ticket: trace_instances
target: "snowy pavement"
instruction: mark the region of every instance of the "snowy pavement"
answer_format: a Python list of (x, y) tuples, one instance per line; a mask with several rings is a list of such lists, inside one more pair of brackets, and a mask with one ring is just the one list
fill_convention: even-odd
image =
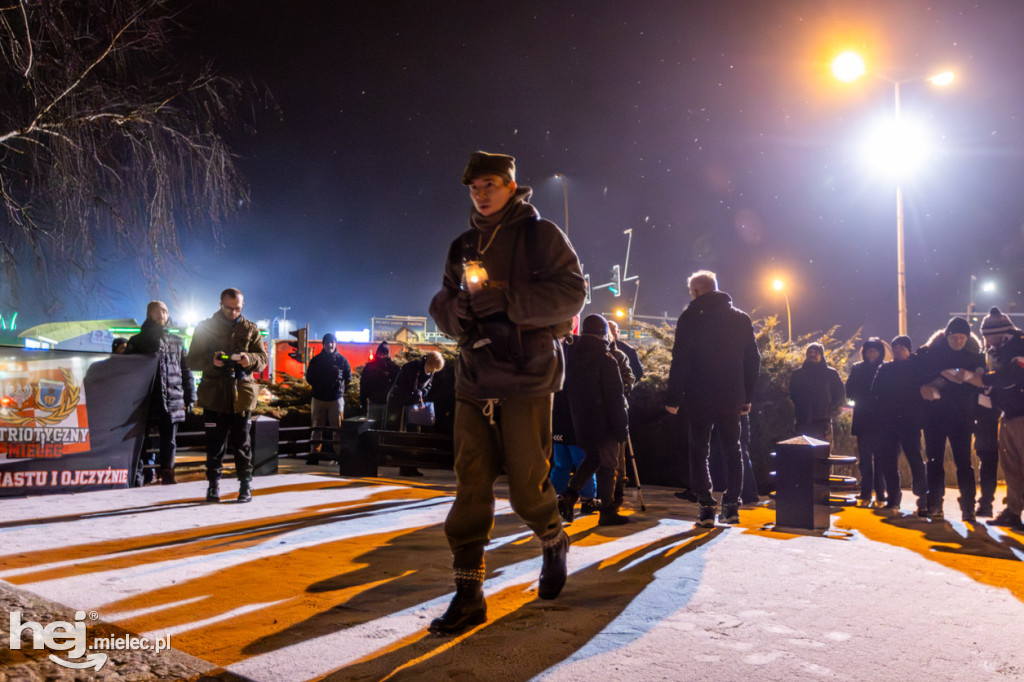
[[(677, 501), (669, 489), (645, 488), (646, 513), (634, 501), (630, 525), (601, 529), (592, 515), (571, 524), (570, 580), (558, 600), (536, 600), (540, 547), (501, 499), (488, 560), (488, 623), (453, 640), (428, 634), (425, 628), (451, 600), (450, 557), (441, 527), (454, 493), (450, 472), (435, 472), (423, 479), (343, 479), (328, 473), (298, 473), (259, 478), (252, 504), (203, 505), (204, 483), (0, 501), (0, 581), (145, 637), (170, 637), (171, 647), (252, 680), (458, 679), (463, 680), (791, 680), (1024, 679), (1024, 538), (979, 524), (927, 521), (908, 514), (893, 520), (869, 509), (848, 509), (834, 516), (830, 533), (799, 535), (770, 530), (775, 513), (766, 506), (742, 510), (740, 527), (694, 528), (695, 506)], [(954, 491), (947, 491), (947, 518), (957, 518)], [(223, 483), (224, 500), (233, 498), (237, 483)]]

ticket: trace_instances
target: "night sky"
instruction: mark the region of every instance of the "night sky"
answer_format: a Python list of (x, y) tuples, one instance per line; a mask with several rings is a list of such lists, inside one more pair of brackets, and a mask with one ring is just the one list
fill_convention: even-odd
[[(170, 311), (180, 322), (189, 308), (203, 318), (213, 312), (220, 289), (237, 285), (246, 295), (246, 316), (269, 319), (289, 305), (288, 318), (311, 325), (311, 334), (368, 327), (371, 315), (424, 315), (438, 287), (447, 246), (465, 228), (471, 202), (459, 179), (469, 154), (477, 148), (516, 156), (519, 183), (534, 188), (533, 202), (544, 216), (564, 226), (563, 187), (553, 174), (567, 176), (570, 238), (595, 285), (625, 259), (627, 227), (634, 229), (629, 274), (640, 275), (636, 314), (676, 316), (687, 301), (685, 277), (696, 269), (711, 268), (737, 305), (758, 317), (785, 313), (785, 303), (768, 285), (774, 275), (788, 280), (795, 335), (841, 325), (840, 339), (858, 330), (889, 339), (897, 333), (895, 182), (866, 167), (860, 149), (866, 129), (879, 118), (893, 117), (893, 86), (878, 78), (842, 85), (829, 73), (830, 60), (843, 49), (861, 49), (871, 72), (899, 79), (919, 79), (949, 68), (958, 74), (953, 86), (939, 90), (920, 80), (902, 85), (903, 118), (924, 120), (934, 136), (934, 153), (924, 169), (904, 182), (910, 332), (917, 344), (967, 304), (971, 275), (998, 280), (998, 293), (975, 296), (981, 309), (1020, 301), (1024, 266), (1024, 49), (1024, 3), (1001, 1), (957, 2), (739, 1), (703, 2), (271, 2), (214, 0), (183, 16), (223, 73), (256, 77), (273, 91), (282, 114), (259, 113), (257, 135), (237, 138), (242, 168), (251, 186), (253, 205), (224, 231), (225, 248), (212, 255), (194, 242), (189, 248), (189, 270), (177, 276)], [(148, 296), (130, 273), (123, 273), (126, 293), (89, 311), (67, 310), (62, 315), (142, 315)], [(587, 314), (627, 304), (638, 290), (631, 282), (620, 299), (598, 291)]]

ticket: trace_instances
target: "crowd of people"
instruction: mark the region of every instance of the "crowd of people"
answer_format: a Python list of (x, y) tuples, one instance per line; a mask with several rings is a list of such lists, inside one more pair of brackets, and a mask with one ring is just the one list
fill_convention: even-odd
[[(853, 403), (852, 434), (856, 437), (860, 478), (859, 505), (899, 509), (902, 486), (898, 457), (901, 450), (911, 473), (911, 484), (920, 517), (943, 519), (947, 446), (952, 455), (962, 521), (976, 521), (978, 517), (992, 517), (988, 524), (1021, 530), (1024, 495), (1022, 452), (1024, 433), (1024, 333), (997, 308), (992, 308), (980, 325), (981, 338), (974, 334), (967, 319), (955, 316), (915, 351), (908, 335), (896, 336), (888, 346), (879, 338), (868, 338), (861, 347), (861, 361), (853, 365), (844, 387), (837, 371), (826, 364), (820, 344), (808, 345), (804, 365), (793, 373), (789, 389), (795, 409), (797, 432), (827, 440), (834, 417), (846, 400)], [(1002, 464), (1008, 489), (1004, 510), (993, 516), (998, 464)], [(977, 478), (972, 461), (972, 443), (980, 465)], [(920, 447), (923, 433), (924, 459)]]

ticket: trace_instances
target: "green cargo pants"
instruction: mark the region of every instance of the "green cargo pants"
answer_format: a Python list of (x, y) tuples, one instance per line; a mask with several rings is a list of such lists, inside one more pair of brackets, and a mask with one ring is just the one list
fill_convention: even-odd
[(475, 574), (482, 580), (484, 568), (484, 548), (489, 541), (494, 522), (494, 483), (502, 471), (507, 474), (511, 507), (542, 541), (558, 536), (562, 529), (555, 491), (549, 480), (550, 459), (552, 450), (551, 431), (552, 395), (538, 397), (510, 398), (495, 402), (457, 397), (454, 427), (455, 469), (457, 484), (456, 498), (445, 523), (445, 530), (453, 555), (453, 567), (458, 575)]

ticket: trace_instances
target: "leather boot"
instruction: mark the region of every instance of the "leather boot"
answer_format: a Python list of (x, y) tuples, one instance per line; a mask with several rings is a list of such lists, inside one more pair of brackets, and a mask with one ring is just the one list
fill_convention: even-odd
[(598, 526), (609, 526), (622, 525), (629, 522), (628, 517), (618, 514), (617, 507), (613, 501), (606, 502), (602, 500), (602, 505), (599, 516)]
[(429, 631), (436, 634), (455, 635), (486, 621), (486, 604), (482, 588), (482, 581), (472, 580), (456, 579), (457, 591), (447, 610), (442, 616), (433, 620), (429, 626)]
[(247, 503), (252, 501), (252, 491), (250, 482), (247, 480), (243, 480), (240, 484), (238, 496), (236, 502), (239, 503)]
[(176, 484), (173, 468), (166, 468), (160, 470), (160, 481), (162, 485), (172, 485)]
[(538, 596), (542, 599), (555, 599), (561, 591), (566, 581), (567, 573), (566, 559), (570, 544), (569, 536), (561, 530), (557, 536), (549, 540), (542, 540), (543, 550), (543, 560), (538, 587)]
[(574, 516), (574, 508), (578, 498), (578, 493), (568, 488), (563, 495), (558, 496), (558, 510), (565, 523), (571, 524)]
[(219, 481), (210, 481), (205, 501), (208, 503), (220, 503), (219, 488)]
[(626, 483), (626, 479), (623, 477), (619, 477), (615, 484), (613, 496), (614, 507), (616, 511), (622, 506), (624, 499), (624, 491)]

